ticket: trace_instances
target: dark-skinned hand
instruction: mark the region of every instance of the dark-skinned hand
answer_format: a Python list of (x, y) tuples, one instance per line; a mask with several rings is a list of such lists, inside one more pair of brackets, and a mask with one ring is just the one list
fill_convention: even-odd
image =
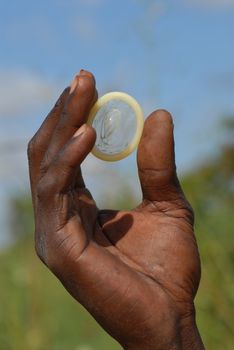
[(31, 186), (35, 217), (35, 242), (37, 255), (59, 279), (72, 296), (87, 309), (100, 325), (126, 349), (141, 350), (204, 349), (196, 326), (194, 302), (200, 279), (200, 264), (198, 251), (193, 229), (193, 212), (182, 191), (177, 176), (174, 156), (173, 123), (170, 114), (163, 110), (155, 111), (146, 119), (143, 133), (138, 149), (137, 160), (142, 191), (142, 203), (131, 211), (99, 210), (89, 191), (85, 186), (80, 169), (80, 165), (93, 148), (96, 136), (93, 128), (85, 124), (91, 108), (97, 99), (94, 76), (90, 73), (82, 70), (74, 79), (70, 88), (66, 88), (38, 131), (29, 143), (28, 151)]

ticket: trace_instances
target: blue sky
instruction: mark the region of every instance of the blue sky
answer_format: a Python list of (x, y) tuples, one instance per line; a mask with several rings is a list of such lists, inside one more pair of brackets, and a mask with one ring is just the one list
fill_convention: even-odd
[[(0, 151), (3, 161), (0, 168), (1, 196), (4, 204), (11, 192), (24, 190), (28, 186), (25, 150), (26, 142), (36, 130), (61, 90), (71, 81), (74, 74), (81, 68), (89, 69), (95, 74), (100, 95), (111, 90), (121, 90), (132, 94), (142, 105), (146, 115), (153, 110), (159, 108), (166, 108), (173, 114), (175, 123), (176, 155), (179, 172), (188, 171), (204, 159), (217, 152), (219, 139), (218, 120), (226, 115), (234, 114), (234, 0), (175, 0), (155, 1), (131, 0), (127, 1), (89, 0), (51, 0), (31, 1), (0, 1), (1, 20), (0, 25), (1, 48), (0, 71)], [(108, 164), (89, 158), (86, 170), (90, 183), (93, 187), (92, 173), (113, 174), (118, 169), (120, 178), (127, 174), (133, 187), (137, 186), (136, 179), (135, 154), (127, 159), (115, 164)]]

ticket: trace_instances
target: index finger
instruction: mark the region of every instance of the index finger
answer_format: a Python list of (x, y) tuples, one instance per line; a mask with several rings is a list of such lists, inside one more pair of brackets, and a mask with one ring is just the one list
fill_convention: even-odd
[(53, 134), (48, 148), (43, 160), (41, 167), (42, 171), (46, 172), (51, 162), (56, 155), (64, 146), (77, 130), (80, 126), (86, 122), (91, 108), (97, 99), (97, 93), (95, 85), (95, 80), (93, 75), (89, 72), (85, 71), (81, 71), (79, 75), (75, 77), (70, 93), (67, 99), (62, 113), (61, 114), (60, 119), (55, 129)]
[(34, 193), (36, 185), (40, 178), (40, 165), (46, 151), (50, 142), (53, 132), (58, 122), (70, 89), (66, 88), (60, 96), (52, 109), (47, 116), (38, 130), (28, 143), (28, 150), (27, 148), (29, 167), (29, 171), (31, 187), (33, 198), (34, 200)]

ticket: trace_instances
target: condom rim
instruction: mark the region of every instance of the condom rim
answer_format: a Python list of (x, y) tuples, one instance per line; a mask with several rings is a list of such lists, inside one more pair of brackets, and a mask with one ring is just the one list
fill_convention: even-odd
[(117, 161), (122, 159), (126, 157), (134, 151), (138, 144), (140, 140), (143, 131), (144, 123), (144, 115), (142, 110), (138, 102), (131, 96), (126, 93), (120, 92), (109, 92), (98, 99), (92, 108), (89, 115), (87, 123), (88, 125), (92, 126), (95, 117), (97, 113), (105, 104), (111, 100), (120, 100), (128, 104), (133, 110), (135, 115), (136, 123), (136, 132), (132, 140), (128, 146), (122, 151), (118, 153), (110, 155), (111, 154), (106, 154), (102, 152), (95, 146), (92, 150), (92, 154), (98, 158), (105, 161)]

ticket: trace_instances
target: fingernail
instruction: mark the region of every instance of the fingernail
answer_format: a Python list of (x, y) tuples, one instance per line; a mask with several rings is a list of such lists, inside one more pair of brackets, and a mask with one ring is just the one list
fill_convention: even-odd
[(81, 69), (79, 75), (82, 75), (80, 76), (85, 75), (88, 73), (83, 69)]
[(77, 76), (75, 76), (75, 77), (72, 81), (70, 85), (70, 92), (68, 93), (72, 94), (75, 90), (76, 88), (78, 83)]
[(74, 133), (74, 137), (80, 136), (82, 134), (86, 131), (87, 127), (87, 126), (88, 125), (84, 124)]

